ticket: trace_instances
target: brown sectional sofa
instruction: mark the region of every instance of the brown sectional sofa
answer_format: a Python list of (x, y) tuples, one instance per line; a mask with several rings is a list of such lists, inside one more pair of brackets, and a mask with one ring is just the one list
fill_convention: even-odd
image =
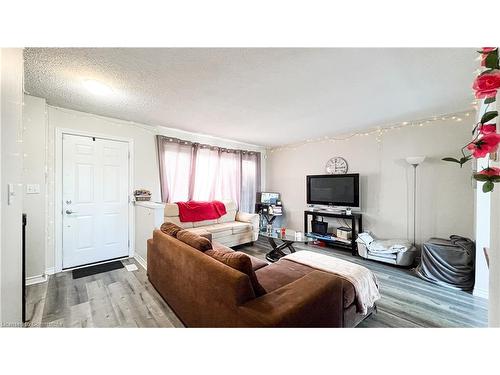
[[(257, 278), (266, 291), (269, 292), (291, 283), (314, 272), (318, 272), (314, 268), (291, 261), (285, 258), (256, 271)], [(342, 327), (355, 327), (373, 311), (371, 311), (366, 315), (356, 313), (355, 294), (354, 286), (348, 281), (342, 278), (343, 282), (342, 300), (343, 320)]]
[[(257, 297), (248, 275), (235, 269), (159, 230), (155, 230), (152, 239), (148, 240), (147, 267), (148, 278), (183, 323), (188, 327), (353, 327), (366, 317), (356, 312), (354, 288), (348, 281), (329, 273), (321, 271), (284, 259), (269, 265), (265, 262), (250, 256), (252, 267), (259, 283), (265, 290), (265, 294)], [(214, 249), (222, 249), (232, 251), (223, 245), (212, 242)]]

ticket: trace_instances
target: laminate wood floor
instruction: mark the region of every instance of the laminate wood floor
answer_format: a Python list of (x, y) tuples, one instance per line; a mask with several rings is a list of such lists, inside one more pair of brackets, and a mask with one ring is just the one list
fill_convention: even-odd
[[(488, 319), (488, 303), (486, 299), (474, 296), (469, 293), (438, 286), (418, 278), (412, 270), (393, 266), (351, 255), (349, 251), (321, 247), (297, 243), (293, 245), (298, 250), (307, 250), (329, 255), (365, 266), (375, 273), (379, 282), (381, 298), (377, 303), (378, 312), (364, 320), (358, 327), (486, 327)], [(261, 238), (251, 246), (243, 246), (239, 250), (255, 256), (265, 260), (265, 254), (269, 251), (270, 246), (265, 238)]]
[(47, 282), (28, 287), (27, 304), (27, 313), (28, 325), (34, 327), (183, 327), (183, 325), (164, 301), (147, 279), (146, 272), (134, 259), (127, 259), (122, 261), (125, 265), (133, 263), (139, 268), (135, 271), (129, 271), (124, 268), (81, 278), (74, 280), (71, 272), (63, 272), (50, 276)]
[[(73, 280), (71, 272), (65, 272), (51, 275), (47, 282), (28, 287), (27, 300), (28, 326), (35, 327), (184, 327), (180, 321), (147, 279), (146, 272), (134, 259), (123, 260), (124, 265), (134, 263), (139, 267), (137, 271), (128, 271), (124, 268)], [(412, 271), (350, 256), (349, 252), (310, 245), (296, 244), (295, 248), (314, 251), (354, 262), (365, 266), (373, 271), (377, 276), (380, 284), (382, 297), (378, 304), (378, 312), (361, 323), (360, 327), (487, 327), (487, 301), (465, 292), (452, 290), (428, 283), (415, 276)], [(260, 239), (251, 246), (242, 246), (237, 249), (265, 260), (265, 255), (271, 248), (265, 239)]]

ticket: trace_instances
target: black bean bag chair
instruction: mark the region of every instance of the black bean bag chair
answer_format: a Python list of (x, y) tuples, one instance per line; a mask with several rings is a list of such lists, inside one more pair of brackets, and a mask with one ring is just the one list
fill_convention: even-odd
[(473, 241), (467, 238), (456, 235), (452, 235), (449, 240), (438, 238), (432, 238), (423, 244), (421, 255), (421, 261), (415, 270), (418, 276), (423, 279), (430, 282), (449, 287), (466, 291), (472, 291), (474, 285), (475, 245)]

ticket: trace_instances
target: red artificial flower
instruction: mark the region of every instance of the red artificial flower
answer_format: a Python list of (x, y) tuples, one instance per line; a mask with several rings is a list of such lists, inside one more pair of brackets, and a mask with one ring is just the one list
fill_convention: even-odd
[(484, 169), (481, 171), (477, 173), (483, 175), (490, 177), (493, 176), (500, 176), (500, 168), (496, 167), (488, 167)]
[(496, 167), (489, 167), (489, 166), (478, 172), (473, 175), (474, 179), (481, 182), (485, 182), (484, 183), (481, 190), (485, 193), (490, 192), (494, 190), (494, 184), (500, 182), (500, 168)]
[(479, 130), (480, 134), (487, 135), (485, 134), (496, 133), (496, 124), (482, 124), (484, 125), (480, 125)]
[(482, 50), (481, 50), (483, 54), (486, 54), (495, 50), (498, 47), (482, 47)]
[(492, 72), (486, 73), (478, 76), (473, 84), (473, 88), (476, 92), (476, 98), (481, 99), (495, 97), (497, 93), (497, 91), (500, 87), (500, 70), (493, 70)]
[(467, 147), (468, 150), (472, 151), (472, 155), (476, 158), (480, 158), (484, 157), (488, 154), (497, 151), (500, 140), (500, 134), (492, 133), (483, 135), (480, 139), (470, 143)]

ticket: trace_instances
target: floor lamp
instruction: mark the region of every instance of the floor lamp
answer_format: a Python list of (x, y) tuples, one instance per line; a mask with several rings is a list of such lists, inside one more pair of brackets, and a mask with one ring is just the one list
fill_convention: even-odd
[(416, 211), (417, 189), (417, 176), (416, 172), (418, 165), (422, 163), (425, 159), (425, 156), (412, 156), (410, 157), (406, 157), (406, 159), (407, 163), (413, 166), (414, 175), (413, 204), (413, 245), (416, 245)]

